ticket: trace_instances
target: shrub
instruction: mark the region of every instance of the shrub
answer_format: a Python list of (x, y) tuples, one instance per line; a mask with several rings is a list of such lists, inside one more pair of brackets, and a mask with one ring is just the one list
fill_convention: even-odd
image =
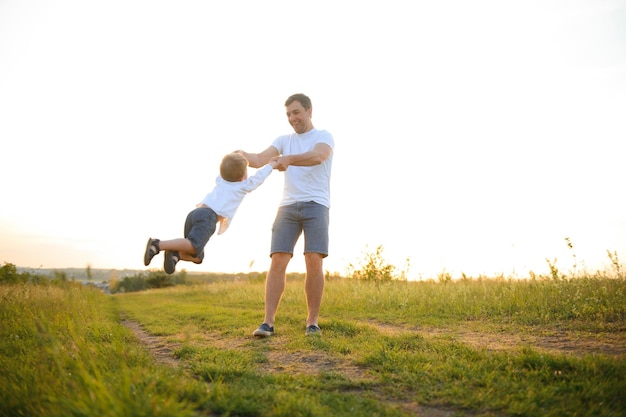
[(356, 279), (379, 282), (389, 282), (393, 280), (399, 280), (406, 281), (407, 279), (405, 269), (399, 272), (395, 266), (388, 263), (383, 256), (383, 246), (379, 245), (374, 252), (368, 252), (366, 251), (360, 265), (356, 268), (353, 264), (349, 264), (348, 269), (347, 276)]
[(0, 283), (11, 283), (28, 282), (29, 275), (19, 274), (16, 267), (14, 264), (4, 262), (6, 263), (0, 268)]

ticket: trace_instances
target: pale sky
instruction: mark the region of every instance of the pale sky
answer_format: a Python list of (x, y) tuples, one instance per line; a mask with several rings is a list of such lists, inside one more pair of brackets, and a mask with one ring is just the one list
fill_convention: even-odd
[[(452, 274), (524, 276), (529, 271), (548, 273), (547, 257), (567, 272), (574, 262), (564, 238), (570, 238), (579, 265), (594, 270), (608, 265), (607, 249), (626, 259), (625, 141), (626, 137), (626, 1), (591, 0), (571, 1), (314, 1), (72, 1), (0, 0), (0, 173), (2, 180), (0, 211), (0, 261), (26, 267), (142, 269), (146, 238), (181, 238), (185, 216), (213, 186), (221, 157), (232, 150), (262, 151), (278, 136), (292, 131), (284, 114), (284, 99), (299, 91), (312, 97), (314, 127), (332, 132), (336, 143), (331, 195), (331, 248), (324, 269), (340, 273), (382, 244), (386, 260), (401, 269), (410, 258), (409, 278), (433, 277), (444, 270)], [(282, 190), (282, 173), (276, 172), (244, 201), (226, 234), (210, 238), (203, 265), (178, 264), (189, 271), (232, 272), (265, 271), (269, 266), (270, 230)], [(289, 271), (304, 271), (300, 241)], [(149, 267), (162, 268), (162, 254)]]

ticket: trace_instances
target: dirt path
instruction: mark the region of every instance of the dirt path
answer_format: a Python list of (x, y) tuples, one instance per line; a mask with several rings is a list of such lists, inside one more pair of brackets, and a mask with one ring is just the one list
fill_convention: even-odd
[(174, 353), (175, 349), (183, 345), (168, 342), (165, 337), (152, 335), (144, 330), (138, 322), (125, 319), (120, 323), (132, 331), (135, 336), (148, 350), (154, 359), (156, 363), (172, 367), (178, 367), (181, 361), (175, 357)]
[[(477, 332), (467, 328), (459, 329), (429, 328), (414, 328), (395, 326), (372, 322), (365, 323), (375, 327), (381, 334), (394, 335), (417, 332), (426, 337), (444, 337), (459, 341), (475, 348), (491, 351), (503, 351), (519, 349), (520, 346), (527, 346), (553, 353), (560, 353), (577, 355), (598, 354), (620, 357), (626, 356), (626, 332), (622, 331), (614, 334), (602, 335), (602, 341), (590, 334), (586, 334), (562, 332), (545, 336), (540, 335), (494, 334)], [(326, 372), (338, 373), (350, 380), (366, 381), (372, 379), (366, 368), (357, 366), (339, 358), (323, 352), (290, 352), (283, 348), (280, 341), (273, 339), (272, 349), (268, 353), (268, 361), (261, 366), (261, 370), (268, 373), (315, 374)], [(140, 342), (145, 345), (158, 364), (175, 367), (184, 365), (175, 357), (174, 350), (183, 345), (167, 341), (165, 337), (152, 335), (147, 332), (136, 322), (124, 319), (121, 323), (131, 330)], [(396, 407), (409, 414), (425, 417), (453, 417), (457, 410), (442, 408), (425, 407), (410, 401), (391, 401), (381, 392), (373, 392), (380, 400)], [(250, 340), (242, 340), (238, 343), (222, 338), (218, 335), (207, 335), (206, 342), (216, 346), (230, 349), (244, 346)]]

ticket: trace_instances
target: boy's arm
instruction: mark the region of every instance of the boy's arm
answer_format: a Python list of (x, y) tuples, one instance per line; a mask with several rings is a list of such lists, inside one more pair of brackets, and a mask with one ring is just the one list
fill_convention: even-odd
[(273, 146), (271, 146), (266, 149), (260, 153), (248, 153), (242, 150), (236, 151), (243, 155), (248, 161), (249, 166), (253, 168), (259, 168), (269, 163), (271, 159), (279, 155), (278, 150)]
[(276, 157), (274, 157), (269, 163), (265, 165), (261, 168), (256, 171), (255, 174), (249, 177), (242, 182), (243, 188), (246, 192), (250, 192), (254, 190), (260, 186), (267, 178), (270, 175), (277, 164)]

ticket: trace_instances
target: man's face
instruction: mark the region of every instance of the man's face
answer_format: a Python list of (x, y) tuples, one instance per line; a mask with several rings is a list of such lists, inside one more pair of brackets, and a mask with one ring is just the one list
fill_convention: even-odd
[(288, 118), (289, 123), (293, 128), (296, 133), (301, 134), (306, 132), (312, 129), (313, 127), (311, 119), (312, 115), (312, 109), (306, 110), (299, 101), (294, 101), (286, 107), (286, 114)]

